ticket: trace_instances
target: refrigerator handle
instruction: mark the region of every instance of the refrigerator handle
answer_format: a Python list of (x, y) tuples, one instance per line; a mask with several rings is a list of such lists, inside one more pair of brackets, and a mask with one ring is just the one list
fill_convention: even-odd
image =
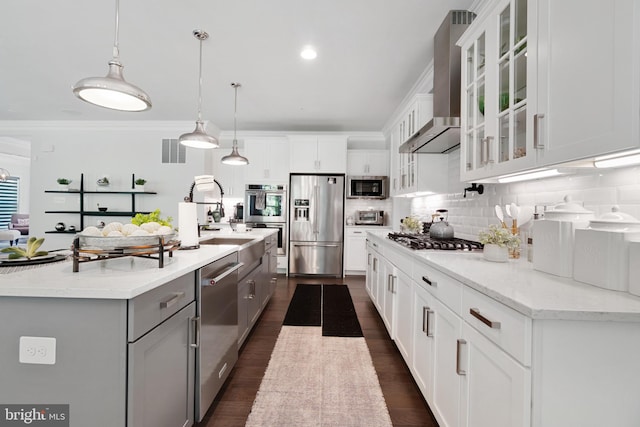
[(314, 209), (313, 230), (314, 235), (315, 234), (319, 234), (318, 221), (317, 222), (318, 216), (319, 192), (320, 187), (318, 186), (320, 185), (315, 185), (314, 188), (314, 198), (315, 196)]

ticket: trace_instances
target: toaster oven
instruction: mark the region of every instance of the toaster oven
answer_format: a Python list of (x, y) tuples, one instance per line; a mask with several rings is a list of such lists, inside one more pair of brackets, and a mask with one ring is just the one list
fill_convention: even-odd
[(376, 210), (360, 210), (356, 211), (355, 224), (358, 225), (384, 225), (384, 211)]

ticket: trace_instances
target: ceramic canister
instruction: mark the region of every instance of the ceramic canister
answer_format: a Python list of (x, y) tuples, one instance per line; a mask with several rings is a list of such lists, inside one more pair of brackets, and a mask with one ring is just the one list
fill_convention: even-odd
[(576, 229), (585, 228), (589, 225), (589, 221), (594, 218), (594, 213), (584, 208), (581, 204), (571, 201), (570, 196), (565, 196), (564, 202), (545, 212), (544, 219), (535, 221), (532, 230), (534, 248), (533, 265), (534, 269), (562, 277), (573, 277), (574, 238)]
[[(612, 211), (590, 222), (587, 228), (576, 231), (574, 253), (574, 279), (586, 283), (602, 288), (619, 291), (630, 291), (629, 281), (630, 261), (630, 248), (631, 242), (640, 242), (640, 221), (625, 213), (619, 211), (618, 207), (613, 207)], [(634, 293), (640, 294), (639, 290), (634, 285)]]

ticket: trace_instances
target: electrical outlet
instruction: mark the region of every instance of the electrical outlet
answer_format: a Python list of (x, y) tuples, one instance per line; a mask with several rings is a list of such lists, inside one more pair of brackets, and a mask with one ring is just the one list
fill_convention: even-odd
[(19, 344), (19, 362), (27, 364), (55, 364), (56, 358), (56, 339), (51, 337), (39, 337), (21, 336)]

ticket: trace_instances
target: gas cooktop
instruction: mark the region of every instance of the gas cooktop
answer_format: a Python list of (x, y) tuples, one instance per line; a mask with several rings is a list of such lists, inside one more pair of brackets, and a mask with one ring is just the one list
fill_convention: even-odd
[(428, 249), (437, 250), (458, 250), (467, 251), (482, 250), (483, 246), (481, 243), (473, 241), (458, 238), (446, 239), (438, 239), (432, 238), (427, 234), (388, 233), (388, 238), (404, 246), (418, 250)]

